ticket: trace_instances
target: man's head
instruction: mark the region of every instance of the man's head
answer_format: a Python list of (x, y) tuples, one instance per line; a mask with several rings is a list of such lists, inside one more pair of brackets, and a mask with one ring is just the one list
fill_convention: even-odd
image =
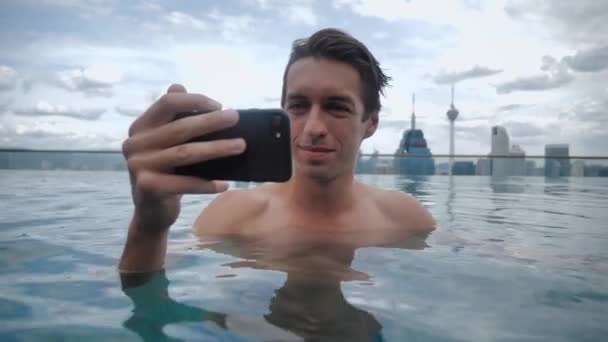
[(379, 63), (363, 43), (346, 33), (336, 29), (324, 29), (315, 33), (308, 38), (295, 40), (293, 44), (291, 54), (283, 75), (283, 84), (281, 100), (281, 105), (284, 106), (286, 98), (287, 77), (291, 66), (296, 62), (304, 58), (311, 57), (318, 59), (327, 59), (348, 64), (356, 70), (359, 75), (361, 84), (361, 98), (363, 102), (365, 111), (363, 119), (366, 119), (374, 113), (378, 113), (381, 108), (380, 95), (384, 95), (384, 89), (388, 84), (391, 78), (386, 75), (380, 67)]
[(305, 39), (301, 39), (294, 42), (291, 55), (284, 74), (281, 105), (289, 113), (292, 124), (292, 148), (297, 173), (303, 172), (309, 176), (329, 180), (346, 173), (352, 173), (361, 142), (375, 132), (378, 122), (378, 113), (381, 107), (380, 98), (389, 79), (382, 71), (376, 59), (362, 43), (344, 32), (333, 29), (324, 29)]

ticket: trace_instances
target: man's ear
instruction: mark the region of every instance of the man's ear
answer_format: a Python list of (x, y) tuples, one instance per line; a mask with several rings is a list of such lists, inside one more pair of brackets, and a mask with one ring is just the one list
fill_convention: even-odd
[(367, 125), (366, 130), (364, 135), (364, 139), (371, 137), (375, 132), (377, 128), (379, 120), (379, 116), (377, 111), (371, 113), (369, 118), (366, 119), (367, 123)]

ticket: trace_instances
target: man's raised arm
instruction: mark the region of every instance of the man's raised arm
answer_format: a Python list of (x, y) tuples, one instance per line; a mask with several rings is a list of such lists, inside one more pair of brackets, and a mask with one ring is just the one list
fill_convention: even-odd
[[(242, 153), (245, 149), (245, 142), (241, 139), (219, 140), (203, 142), (188, 142), (193, 138), (211, 132), (232, 126), (238, 121), (238, 112), (230, 110), (221, 111), (221, 105), (201, 94), (188, 94), (182, 85), (172, 85), (167, 92), (131, 125), (128, 138), (123, 142), (123, 152), (129, 170), (134, 209), (124, 249), (119, 266), (121, 272), (148, 272), (163, 269), (169, 228), (176, 220), (179, 214), (181, 194), (214, 193), (225, 191), (228, 186), (225, 182), (209, 181), (194, 177), (174, 175), (173, 171), (176, 167), (203, 161)], [(208, 114), (189, 117), (174, 121), (175, 114), (194, 110), (215, 111)]]

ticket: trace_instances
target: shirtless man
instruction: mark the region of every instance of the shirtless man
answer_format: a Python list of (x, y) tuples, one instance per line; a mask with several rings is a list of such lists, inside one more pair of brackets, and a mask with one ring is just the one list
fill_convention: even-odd
[[(120, 266), (122, 272), (142, 272), (162, 269), (165, 256), (168, 230), (178, 217), (181, 193), (222, 193), (204, 209), (194, 226), (196, 235), (232, 236), (266, 239), (272, 243), (283, 240), (320, 239), (349, 242), (356, 246), (389, 244), (393, 240), (415, 235), (426, 236), (434, 229), (435, 223), (429, 212), (414, 198), (401, 192), (378, 189), (355, 180), (354, 173), (356, 160), (361, 142), (374, 134), (377, 128), (381, 94), (388, 81), (375, 58), (362, 43), (345, 33), (330, 28), (313, 34), (309, 39), (295, 41), (284, 75), (281, 105), (290, 116), (294, 173), (289, 182), (263, 185), (252, 189), (227, 191), (227, 183), (174, 175), (170, 172), (177, 166), (241, 153), (246, 147), (241, 139), (209, 142), (185, 143), (196, 136), (234, 125), (238, 119), (236, 111), (222, 110), (220, 104), (200, 94), (188, 94), (182, 85), (175, 85), (134, 122), (129, 131), (129, 138), (123, 143), (123, 151), (129, 167), (135, 208)], [(192, 110), (212, 110), (216, 112), (171, 122), (175, 113)]]

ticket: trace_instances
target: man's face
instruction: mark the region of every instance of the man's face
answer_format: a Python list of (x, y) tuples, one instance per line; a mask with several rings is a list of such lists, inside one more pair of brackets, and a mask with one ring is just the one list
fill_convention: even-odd
[(314, 178), (329, 180), (354, 170), (354, 165), (361, 141), (373, 133), (377, 124), (377, 112), (363, 122), (364, 107), (361, 97), (361, 80), (356, 70), (348, 64), (327, 59), (310, 57), (301, 59), (290, 66), (286, 81), (285, 109), (289, 114), (291, 121), (292, 152), (295, 163), (295, 171)]

